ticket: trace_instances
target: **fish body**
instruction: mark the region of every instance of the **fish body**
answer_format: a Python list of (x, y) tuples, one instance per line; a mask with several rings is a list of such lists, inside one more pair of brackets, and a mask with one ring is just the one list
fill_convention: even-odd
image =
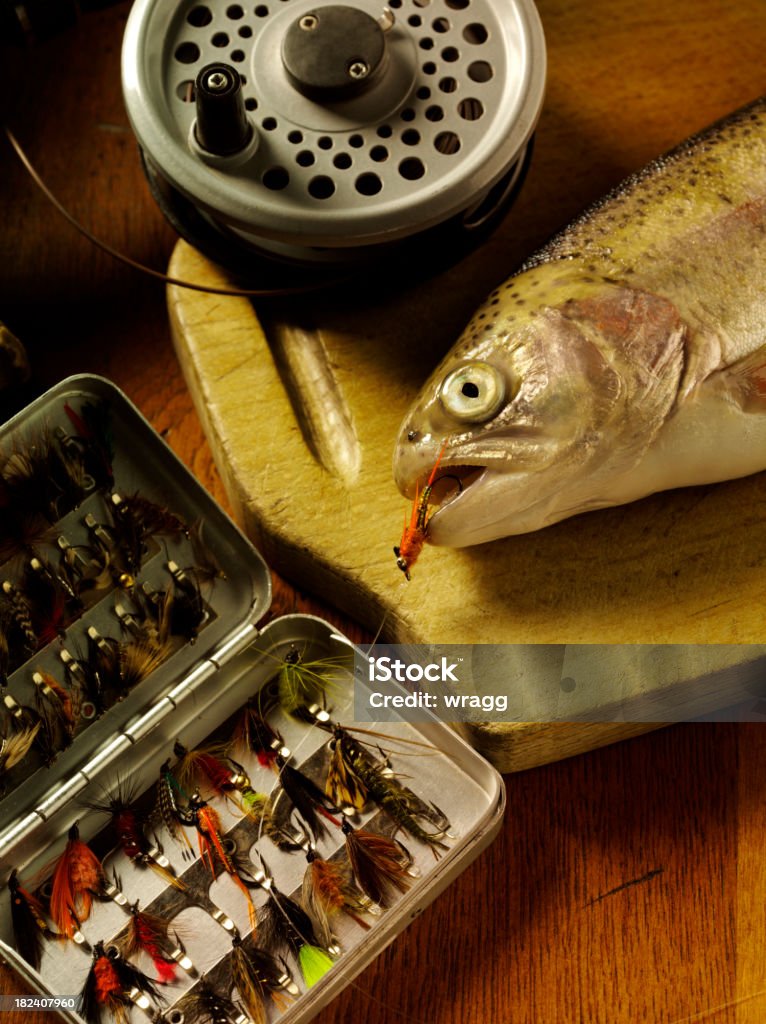
[(403, 422), (394, 457), (394, 476), (401, 491), (410, 498), (422, 485), (442, 445), (441, 472), (462, 480), (462, 489), (450, 488), (428, 520), (428, 541), (456, 548), (536, 530), (580, 512), (625, 503), (660, 490), (736, 478), (766, 469), (766, 101), (764, 97), (692, 138), (630, 178), (558, 236), (490, 295), (423, 389)]

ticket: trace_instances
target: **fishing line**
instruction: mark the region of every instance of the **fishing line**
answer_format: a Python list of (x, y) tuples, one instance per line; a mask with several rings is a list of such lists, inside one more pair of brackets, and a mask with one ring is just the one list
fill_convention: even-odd
[(16, 155), (33, 182), (64, 219), (93, 245), (117, 261), (168, 285), (211, 294), (236, 297), (272, 297), (296, 295), (318, 291), (342, 283), (350, 278), (349, 273), (330, 280), (326, 279), (291, 287), (287, 286), (278, 288), (244, 289), (225, 288), (205, 285), (176, 278), (149, 267), (123, 253), (96, 236), (69, 211), (50, 189), (32, 163), (27, 154), (12, 131), (7, 125), (3, 125), (3, 130)]
[(742, 1005), (766, 994), (766, 988), (756, 992), (695, 1013), (690, 1016), (677, 1019), (670, 1024), (692, 1024), (709, 1019), (712, 1015), (717, 1014), (721, 1011)]

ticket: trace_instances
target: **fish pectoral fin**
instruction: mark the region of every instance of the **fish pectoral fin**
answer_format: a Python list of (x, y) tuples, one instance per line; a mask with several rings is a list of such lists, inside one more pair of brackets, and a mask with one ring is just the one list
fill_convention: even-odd
[(766, 414), (766, 344), (731, 365), (712, 375), (705, 383), (712, 385), (717, 389), (722, 389), (725, 395), (739, 406), (743, 412), (755, 414)]

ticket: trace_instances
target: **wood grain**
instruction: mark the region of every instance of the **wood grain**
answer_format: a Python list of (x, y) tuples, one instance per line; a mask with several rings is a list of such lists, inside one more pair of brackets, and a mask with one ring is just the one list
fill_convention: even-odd
[[(758, 1024), (766, 1018), (763, 834), (766, 803), (766, 736), (760, 726), (719, 724), (675, 727), (508, 779), (509, 807), (502, 836), (490, 850), (338, 999), (317, 1018), (317, 1024), (365, 1020), (366, 1024), (715, 1024)], [(494, 242), (496, 258), (511, 262), (515, 249), (530, 248), (611, 182), (697, 125), (702, 107), (720, 115), (740, 103), (764, 52), (762, 4), (682, 0), (676, 3), (545, 0), (540, 6), (557, 72), (550, 84), (542, 146), (558, 186), (550, 196), (530, 177), (523, 200), (538, 210), (521, 238), (504, 237)], [(0, 144), (3, 187), (0, 192), (0, 316), (27, 343), (39, 387), (79, 370), (106, 373), (122, 386), (216, 497), (225, 497), (170, 344), (162, 289), (107, 261), (56, 218)], [(25, 54), (4, 50), (0, 67), (7, 117), (59, 193), (97, 232), (158, 267), (164, 267), (175, 242), (147, 194), (119, 98), (117, 60), (126, 4), (84, 17), (77, 30)], [(611, 148), (617, 117), (608, 100), (614, 79), (624, 79), (642, 113), (634, 121), (627, 152)], [(276, 610), (319, 607), (297, 589), (277, 586)], [(44, 1024), (50, 1016), (8, 1012), (3, 1024)], [(21, 984), (0, 966), (0, 992), (20, 992)], [(577, 169), (588, 154), (597, 154), (586, 175)]]

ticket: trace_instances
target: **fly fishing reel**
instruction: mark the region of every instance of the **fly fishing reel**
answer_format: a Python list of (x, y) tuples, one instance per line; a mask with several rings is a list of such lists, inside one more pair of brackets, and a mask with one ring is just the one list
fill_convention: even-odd
[(388, 258), (448, 251), (470, 244), (503, 213), (521, 184), (544, 91), (545, 49), (541, 25), (532, 0), (387, 0), (354, 0), (347, 4), (309, 0), (269, 0), (232, 3), (227, 0), (136, 0), (129, 18), (123, 46), (122, 69), (126, 103), (154, 195), (177, 231), (215, 260), (242, 273), (275, 263), (314, 275)]

